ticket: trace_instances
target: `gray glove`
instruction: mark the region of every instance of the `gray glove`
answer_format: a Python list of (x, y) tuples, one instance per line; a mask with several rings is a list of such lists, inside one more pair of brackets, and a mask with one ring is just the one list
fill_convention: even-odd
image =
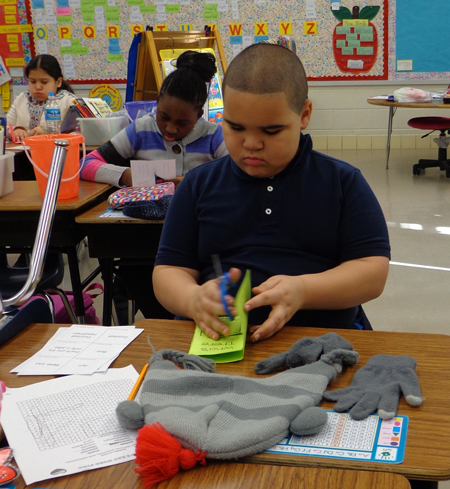
[[(322, 354), (326, 354), (334, 350), (353, 350), (352, 345), (346, 340), (334, 332), (332, 332), (316, 338), (303, 338), (293, 344), (290, 349), (282, 353), (273, 355), (266, 359), (259, 362), (255, 365), (254, 369), (257, 374), (265, 374), (273, 372), (281, 368), (288, 369), (312, 363), (318, 360)], [(334, 366), (338, 372), (342, 372), (342, 360), (338, 357)]]
[(366, 365), (355, 373), (350, 387), (333, 391), (325, 391), (324, 398), (331, 401), (338, 401), (333, 410), (340, 412), (349, 410), (350, 416), (356, 420), (363, 420), (376, 411), (381, 419), (389, 419), (395, 416), (402, 392), (408, 404), (415, 407), (420, 406), (423, 400), (417, 375), (415, 372), (416, 362), (411, 356), (400, 356), (378, 355), (369, 359)]

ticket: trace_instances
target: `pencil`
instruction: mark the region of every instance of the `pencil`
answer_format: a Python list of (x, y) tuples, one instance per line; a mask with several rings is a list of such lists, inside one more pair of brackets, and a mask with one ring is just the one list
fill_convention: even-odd
[(148, 364), (145, 364), (143, 368), (136, 383), (135, 384), (128, 398), (128, 400), (134, 400), (135, 397), (140, 388), (143, 381), (146, 373), (148, 369)]

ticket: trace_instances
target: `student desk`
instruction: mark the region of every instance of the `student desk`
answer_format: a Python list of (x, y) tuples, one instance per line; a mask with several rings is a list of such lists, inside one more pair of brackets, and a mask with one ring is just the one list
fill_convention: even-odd
[[(363, 366), (371, 356), (382, 353), (393, 355), (408, 354), (415, 358), (418, 364), (416, 371), (420, 381), (424, 403), (418, 408), (409, 407), (403, 397), (399, 402), (398, 414), (409, 416), (409, 425), (404, 462), (400, 464), (389, 464), (292, 455), (263, 453), (241, 460), (241, 462), (267, 465), (359, 470), (398, 474), (410, 479), (424, 488), (437, 488), (437, 480), (450, 480), (450, 405), (447, 398), (450, 387), (450, 336), (428, 334), (369, 331), (337, 330), (360, 353), (360, 360), (356, 366), (345, 369), (329, 387), (333, 389), (349, 386), (357, 368)], [(188, 351), (194, 329), (193, 322), (146, 319), (136, 322), (136, 326), (146, 329), (132, 344), (125, 349), (114, 363), (113, 367), (123, 367), (132, 363), (138, 372), (151, 356), (150, 340), (156, 350), (167, 348)], [(56, 325), (32, 325), (23, 331), (0, 349), (0, 377), (7, 386), (17, 387), (48, 379), (48, 377), (29, 377), (17, 376), (8, 372), (42, 347), (56, 329)], [(325, 329), (285, 327), (275, 336), (258, 344), (247, 343), (244, 361), (217, 365), (217, 372), (255, 377), (253, 369), (256, 363), (272, 354), (288, 350), (297, 339), (306, 336), (320, 336), (330, 331)], [(132, 487), (135, 482), (132, 462), (79, 475), (77, 480), (84, 481), (87, 487), (95, 487), (87, 482), (87, 477), (97, 479), (99, 488), (114, 480), (117, 485), (111, 484), (107, 487)], [(75, 488), (79, 486), (66, 485), (64, 478), (39, 484), (35, 487)], [(335, 403), (322, 402), (321, 406), (331, 409)], [(202, 468), (194, 469), (200, 476)], [(168, 484), (160, 487), (179, 487)]]
[[(450, 340), (443, 336), (343, 331), (342, 335), (352, 342), (361, 355), (360, 366), (364, 364), (371, 355), (382, 352), (400, 354), (410, 350), (419, 362), (418, 372), (426, 399), (424, 407), (413, 412), (402, 399), (399, 412), (410, 416), (410, 433), (408, 437), (405, 462), (399, 465), (371, 464), (325, 459), (267, 454), (262, 454), (237, 462), (208, 461), (206, 468), (198, 466), (187, 472), (182, 471), (173, 478), (157, 485), (154, 489), (196, 489), (200, 487), (215, 489), (238, 489), (244, 487), (279, 489), (290, 487), (301, 489), (379, 489), (407, 489), (411, 486), (403, 476), (450, 478), (450, 430), (448, 422), (441, 425), (443, 414), (450, 411), (445, 393), (450, 387), (449, 361), (445, 353), (450, 345)], [(114, 363), (113, 367), (122, 367), (131, 364), (139, 371), (148, 360), (151, 353), (147, 340), (148, 335), (156, 349), (173, 348), (187, 351), (195, 327), (192, 322), (157, 320), (142, 320), (135, 324), (146, 329), (130, 346), (125, 349)], [(59, 325), (47, 324), (36, 324), (28, 327), (0, 349), (0, 377), (8, 387), (18, 387), (45, 380), (50, 377), (17, 376), (8, 372), (41, 348), (57, 329)], [(133, 471), (134, 462), (127, 463), (36, 483), (27, 487), (81, 489), (93, 487), (99, 489), (144, 488)], [(318, 336), (327, 332), (319, 329), (286, 327), (275, 337), (260, 344), (247, 344), (245, 359), (238, 363), (217, 365), (218, 372), (254, 376), (253, 367), (255, 363), (273, 353), (288, 349), (301, 335)], [(349, 383), (354, 371), (354, 367), (339, 376), (333, 387), (343, 386)], [(438, 383), (435, 377), (433, 367), (442, 369), (443, 374)], [(14, 481), (18, 489), (25, 489), (24, 481), (20, 478)], [(433, 452), (427, 449), (428, 443), (433, 444)], [(429, 416), (430, 411), (434, 413), (435, 418)]]
[(122, 263), (135, 265), (152, 259), (156, 256), (163, 224), (163, 221), (157, 221), (145, 220), (127, 217), (113, 218), (98, 217), (108, 209), (108, 202), (103, 202), (74, 218), (77, 225), (82, 229), (82, 233), (88, 235), (89, 251), (90, 258), (98, 258), (102, 271), (104, 284), (103, 325), (111, 325), (113, 276), (114, 259), (120, 258)]
[[(84, 307), (82, 297), (82, 285), (79, 272), (76, 245), (86, 236), (79, 227), (75, 226), (75, 217), (89, 208), (108, 197), (111, 188), (109, 185), (90, 182), (80, 181), (79, 193), (78, 197), (58, 201), (50, 241), (50, 246), (52, 250), (67, 254), (71, 279), (75, 302), (76, 314), (79, 318), (84, 318)], [(14, 181), (14, 191), (0, 199), (0, 252), (6, 253), (21, 252), (29, 252), (34, 243), (42, 201), (36, 181)]]
[(450, 109), (450, 104), (445, 104), (440, 100), (434, 100), (431, 102), (409, 103), (405, 103), (390, 101), (384, 99), (368, 98), (367, 101), (369, 104), (386, 107), (389, 107), (388, 128), (387, 136), (386, 157), (386, 169), (390, 168), (389, 167), (390, 143), (392, 131), (392, 124), (394, 116), (396, 112), (397, 108), (418, 108), (437, 109), (435, 108), (444, 109)]

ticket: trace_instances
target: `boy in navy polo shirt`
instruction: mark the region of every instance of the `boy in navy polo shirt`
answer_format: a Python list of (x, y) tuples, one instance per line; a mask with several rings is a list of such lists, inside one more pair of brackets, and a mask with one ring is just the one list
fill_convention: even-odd
[[(333, 328), (372, 329), (360, 305), (379, 296), (384, 288), (388, 273), (390, 249), (387, 227), (377, 199), (358, 169), (346, 163), (313, 150), (310, 136), (300, 133), (308, 126), (313, 104), (307, 97), (307, 80), (302, 64), (296, 55), (285, 47), (268, 44), (255, 44), (244, 50), (231, 62), (223, 82), (224, 99), (223, 132), (229, 155), (191, 170), (176, 191), (165, 221), (153, 276), (155, 294), (164, 307), (177, 315), (192, 318), (207, 335), (215, 339), (230, 332), (217, 316), (225, 314), (211, 256), (219, 254), (224, 272), (229, 270), (232, 281), (237, 282), (246, 269), (251, 269), (253, 297), (246, 303), (253, 342), (270, 337), (286, 325)], [(227, 297), (231, 306), (234, 298)]]

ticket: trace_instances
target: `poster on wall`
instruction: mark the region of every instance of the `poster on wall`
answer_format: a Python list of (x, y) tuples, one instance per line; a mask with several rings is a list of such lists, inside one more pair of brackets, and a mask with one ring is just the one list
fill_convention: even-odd
[[(221, 35), (228, 64), (243, 49), (252, 43), (264, 41), (283, 43), (294, 48), (304, 64), (309, 80), (370, 80), (387, 79), (387, 34), (388, 0), (357, 1), (353, 0), (332, 1), (328, 0), (257, 0), (31, 0), (31, 7), (35, 48), (37, 53), (45, 52), (54, 55), (61, 61), (66, 78), (77, 81), (126, 81), (128, 53), (134, 34), (142, 31), (148, 26), (157, 31), (162, 30), (174, 31), (189, 30), (218, 29)], [(335, 15), (338, 11), (351, 13), (352, 18), (340, 19)], [(360, 18), (353, 17), (355, 3), (359, 9)], [(376, 11), (376, 16), (367, 16), (368, 8), (372, 14)], [(370, 69), (365, 60), (370, 58)], [(363, 69), (359, 69), (362, 60)]]
[(7, 70), (9, 75), (12, 79), (12, 83), (18, 85), (26, 84), (26, 80), (24, 77), (24, 66), (32, 59), (31, 42), (31, 34), (32, 30), (31, 19), (27, 10), (27, 6), (24, 0), (0, 0), (0, 55)]

